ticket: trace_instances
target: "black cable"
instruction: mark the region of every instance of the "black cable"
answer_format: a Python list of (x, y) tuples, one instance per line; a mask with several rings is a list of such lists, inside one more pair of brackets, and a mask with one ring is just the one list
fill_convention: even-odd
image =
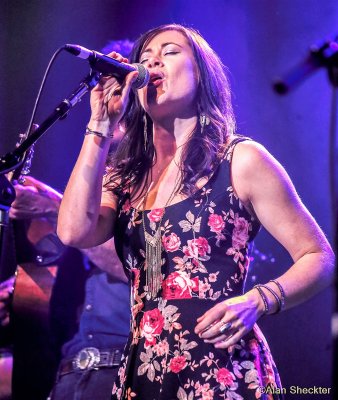
[(64, 46), (56, 50), (50, 60), (46, 69), (41, 83), (39, 89), (34, 105), (30, 121), (28, 127), (26, 135), (28, 136), (30, 134), (34, 121), (38, 106), (39, 105), (42, 93), (45, 86), (46, 81), (50, 71), (53, 64), (60, 52), (64, 50)]

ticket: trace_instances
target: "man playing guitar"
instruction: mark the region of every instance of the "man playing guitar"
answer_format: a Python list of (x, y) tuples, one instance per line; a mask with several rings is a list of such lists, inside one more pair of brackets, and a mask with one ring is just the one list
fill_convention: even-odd
[[(62, 196), (52, 188), (33, 178), (28, 176), (24, 185), (15, 185), (17, 196), (11, 207), (10, 216), (12, 220), (24, 222), (29, 243), (17, 243), (17, 254), (21, 249), (25, 253), (28, 246), (33, 248), (22, 258), (25, 262), (18, 268), (13, 300), (12, 298), (13, 278), (0, 286), (0, 325), (9, 325), (9, 306), (13, 301), (13, 311), (14, 365), (14, 375), (11, 389), (12, 356), (8, 349), (0, 353), (0, 400), (10, 399), (11, 394), (15, 400), (31, 398), (45, 400), (52, 387), (57, 373), (57, 379), (51, 399), (60, 400), (67, 389), (67, 399), (79, 392), (76, 385), (86, 373), (87, 386), (82, 386), (81, 399), (90, 398), (91, 388), (97, 389), (96, 381), (103, 378), (106, 384), (99, 383), (103, 391), (100, 399), (109, 399), (121, 352), (129, 330), (129, 312), (128, 301), (129, 291), (124, 274), (116, 255), (112, 240), (98, 247), (80, 252), (70, 248), (59, 247), (55, 233), (55, 228), (59, 205)], [(95, 356), (101, 358), (96, 365), (90, 365), (93, 350)], [(17, 316), (21, 313), (29, 314), (29, 318)], [(108, 355), (109, 361), (101, 361)], [(62, 360), (57, 371), (60, 355)], [(88, 325), (92, 331), (87, 335)], [(33, 266), (32, 259), (38, 260)], [(37, 338), (45, 338), (39, 343)], [(40, 323), (39, 317), (45, 320)], [(59, 349), (63, 345), (61, 355)]]

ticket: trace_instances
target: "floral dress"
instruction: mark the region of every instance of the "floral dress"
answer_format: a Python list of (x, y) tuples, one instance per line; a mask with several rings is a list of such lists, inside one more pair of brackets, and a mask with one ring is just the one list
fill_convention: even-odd
[[(146, 292), (146, 274), (144, 270), (145, 252), (144, 230), (141, 211), (131, 207), (129, 193), (120, 197), (115, 239), (117, 252), (132, 280), (131, 299), (131, 331), (113, 390), (113, 399), (167, 400), (172, 399), (188, 400), (235, 399), (279, 399), (277, 393), (282, 391), (278, 374), (267, 343), (257, 325), (237, 344), (227, 349), (217, 349), (211, 344), (207, 344), (194, 333), (196, 319), (219, 302), (232, 297), (242, 295), (249, 265), (248, 247), (260, 228), (259, 222), (248, 213), (236, 196), (231, 185), (230, 172), (232, 152), (236, 143), (246, 139), (238, 138), (231, 143), (224, 159), (206, 185), (189, 198), (165, 208), (145, 211), (144, 219), (146, 231), (154, 234), (160, 221), (163, 250), (162, 255), (162, 287), (157, 298), (151, 298)], [(263, 393), (267, 387), (270, 394)]]

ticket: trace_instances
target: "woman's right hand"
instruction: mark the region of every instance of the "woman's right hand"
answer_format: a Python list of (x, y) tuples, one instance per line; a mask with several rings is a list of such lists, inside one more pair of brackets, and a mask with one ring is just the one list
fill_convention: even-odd
[[(108, 135), (113, 131), (124, 113), (128, 100), (129, 93), (132, 85), (139, 73), (135, 71), (128, 74), (122, 84), (115, 78), (111, 76), (103, 76), (92, 91), (90, 100), (91, 108), (91, 117), (88, 126), (90, 129), (101, 132)], [(111, 52), (108, 56), (115, 59), (120, 62), (128, 62), (128, 59), (115, 52)]]

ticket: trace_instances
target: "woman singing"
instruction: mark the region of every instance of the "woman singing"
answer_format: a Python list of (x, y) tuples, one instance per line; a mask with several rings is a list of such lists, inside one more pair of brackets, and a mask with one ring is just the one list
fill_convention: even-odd
[[(103, 77), (91, 94), (91, 114), (82, 148), (64, 195), (59, 215), (58, 234), (65, 244), (81, 248), (95, 246), (115, 236), (116, 248), (126, 271), (132, 280), (131, 330), (124, 357), (113, 392), (113, 399), (265, 399), (280, 398), (281, 382), (267, 343), (256, 323), (263, 314), (273, 314), (301, 303), (329, 285), (333, 276), (333, 253), (324, 235), (299, 198), (287, 174), (278, 162), (258, 143), (236, 134), (229, 85), (219, 58), (197, 31), (173, 23), (146, 32), (135, 44), (130, 61), (142, 63), (150, 72), (150, 85), (136, 91), (130, 90), (138, 72), (130, 73), (122, 84), (112, 77)], [(244, 285), (249, 266), (248, 246), (258, 232), (261, 224), (289, 251), (294, 263), (283, 275), (245, 292)], [(112, 132), (121, 120), (127, 132), (111, 164), (105, 167)], [(123, 62), (129, 61), (112, 52), (111, 57)], [(268, 394), (261, 393), (268, 387), (274, 389)]]

